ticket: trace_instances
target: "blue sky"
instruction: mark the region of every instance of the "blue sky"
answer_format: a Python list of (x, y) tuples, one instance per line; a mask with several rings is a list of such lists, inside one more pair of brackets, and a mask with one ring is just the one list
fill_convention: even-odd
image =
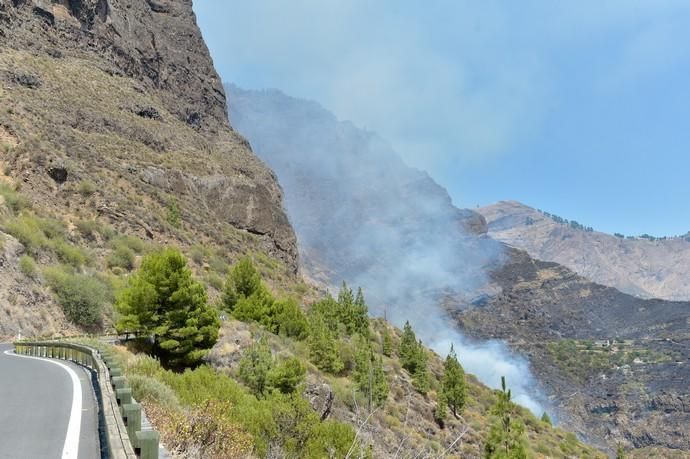
[(411, 165), (425, 169), (450, 192), (457, 205), (470, 208), (512, 198), (610, 233), (672, 235), (690, 231), (690, 1), (625, 0), (565, 2), (541, 1), (453, 1), (417, 2), (398, 0), (276, 0), (233, 2), (225, 0), (196, 0), (195, 9), (203, 33), (222, 79), (248, 89), (278, 88), (290, 95), (317, 101), (340, 117), (382, 135)]

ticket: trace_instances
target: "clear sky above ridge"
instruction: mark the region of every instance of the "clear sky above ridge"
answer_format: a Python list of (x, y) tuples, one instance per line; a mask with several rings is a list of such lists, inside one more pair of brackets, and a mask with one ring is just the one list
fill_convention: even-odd
[(470, 208), (504, 199), (514, 199), (610, 233), (672, 235), (690, 231), (690, 1), (643, 1), (627, 0), (567, 2), (535, 1), (441, 1), (434, 2), (346, 0), (249, 1), (195, 0), (195, 12), (221, 78), (247, 89), (277, 88), (293, 96), (315, 100), (340, 117), (375, 132), (392, 144), (410, 165), (425, 169), (448, 189), (457, 205)]

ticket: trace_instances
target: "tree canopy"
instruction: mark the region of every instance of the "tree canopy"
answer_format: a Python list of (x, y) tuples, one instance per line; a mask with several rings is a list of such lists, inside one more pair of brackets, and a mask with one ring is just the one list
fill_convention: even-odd
[(205, 287), (193, 278), (186, 259), (177, 249), (168, 248), (149, 254), (144, 258), (138, 271), (131, 277), (127, 286), (119, 295), (116, 302), (116, 308), (120, 315), (116, 325), (117, 332), (133, 332), (140, 337), (152, 338), (151, 350), (164, 364), (174, 367), (190, 366), (197, 364), (217, 341), (220, 324), (216, 311), (208, 305)]

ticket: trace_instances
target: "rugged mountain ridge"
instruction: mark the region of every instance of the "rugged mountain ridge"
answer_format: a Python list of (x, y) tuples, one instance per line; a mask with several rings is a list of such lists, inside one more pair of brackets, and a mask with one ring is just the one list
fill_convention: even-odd
[[(684, 426), (688, 425), (686, 374), (690, 349), (688, 338), (690, 310), (687, 303), (640, 299), (590, 281), (557, 264), (538, 261), (521, 251), (499, 244), (486, 236), (487, 224), (481, 214), (454, 209), (446, 191), (425, 174), (409, 168), (379, 138), (338, 119), (316, 104), (289, 97), (277, 91), (246, 91), (228, 85), (231, 121), (248, 138), (285, 185), (287, 205), (300, 239), (306, 273), (329, 284), (365, 270), (369, 285), (367, 292), (378, 291), (377, 300), (393, 306), (386, 311), (391, 318), (399, 307), (406, 318), (417, 316), (417, 323), (429, 322), (430, 302), (442, 301), (449, 316), (465, 333), (479, 339), (500, 338), (529, 359), (564, 424), (592, 442), (613, 449), (618, 441), (632, 448), (655, 447), (690, 450)], [(589, 341), (610, 341), (617, 338), (623, 342), (607, 348), (611, 354), (589, 356)], [(582, 345), (582, 359), (571, 362), (561, 356), (577, 356)], [(574, 345), (578, 351), (561, 353), (561, 347)], [(465, 263), (453, 264), (452, 258), (466, 258)], [(466, 267), (476, 270), (474, 278), (466, 274)], [(644, 457), (648, 450), (640, 450), (639, 457)]]
[(624, 237), (611, 235), (587, 229), (576, 223), (565, 222), (523, 204), (512, 201), (503, 201), (477, 210), (487, 219), (491, 237), (519, 249), (526, 250), (532, 257), (561, 264), (595, 282), (613, 287), (630, 294), (646, 298), (661, 298), (674, 301), (690, 300), (690, 241), (683, 237), (665, 238)]
[[(117, 232), (137, 236), (154, 243), (174, 242), (184, 247), (208, 243), (221, 249), (228, 262), (245, 252), (259, 253), (280, 261), (282, 276), (294, 277), (297, 270), (296, 238), (282, 206), (282, 191), (273, 172), (253, 154), (246, 140), (229, 127), (224, 91), (197, 26), (191, 0), (86, 0), (78, 2), (39, 0), (0, 0), (0, 159), (0, 183), (18, 189), (38, 215), (57, 218), (68, 227), (67, 241), (80, 242), (75, 226), (80, 220), (112, 225)], [(19, 327), (36, 334), (66, 331), (64, 327), (42, 327), (40, 299), (47, 295), (18, 289), (10, 300), (31, 317), (2, 317), (0, 334), (15, 334)], [(6, 252), (0, 268), (7, 272), (3, 279), (20, 274), (14, 253)], [(16, 246), (12, 237), (4, 233), (6, 251)], [(100, 253), (100, 239), (95, 240), (94, 252)], [(35, 285), (31, 279), (24, 279), (24, 285)]]

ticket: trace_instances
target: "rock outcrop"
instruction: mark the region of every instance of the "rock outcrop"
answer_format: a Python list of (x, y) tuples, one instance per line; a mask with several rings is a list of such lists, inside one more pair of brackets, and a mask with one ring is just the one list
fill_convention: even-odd
[[(52, 214), (89, 214), (109, 219), (118, 229), (163, 241), (172, 237), (184, 244), (209, 241), (226, 248), (228, 258), (253, 250), (281, 260), (289, 274), (297, 271), (296, 238), (282, 206), (282, 191), (274, 174), (253, 154), (247, 141), (233, 131), (228, 122), (225, 94), (195, 20), (191, 0), (0, 0), (0, 134), (9, 133), (15, 141), (0, 158), (1, 170), (40, 208)], [(168, 207), (179, 206), (181, 226), (173, 231), (165, 218)], [(86, 198), (75, 191), (80, 183), (88, 181), (96, 185), (96, 193)]]

